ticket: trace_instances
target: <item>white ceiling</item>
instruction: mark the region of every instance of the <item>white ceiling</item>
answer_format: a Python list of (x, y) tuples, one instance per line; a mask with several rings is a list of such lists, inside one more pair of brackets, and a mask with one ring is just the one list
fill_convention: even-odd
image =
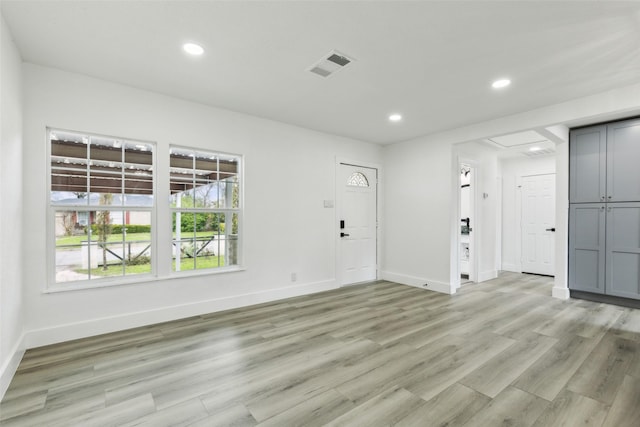
[[(640, 2), (592, 2), (382, 1), (260, 1), (27, 1), (1, 0), (2, 13), (25, 60), (187, 99), (326, 132), (378, 143), (391, 143), (532, 109), (640, 82)], [(334, 49), (356, 60), (340, 72), (325, 79), (306, 71)], [(185, 41), (197, 41), (207, 50), (202, 58), (189, 58), (180, 49)], [(512, 86), (499, 92), (490, 88), (491, 81), (505, 75), (513, 80)], [(401, 112), (405, 118), (399, 123), (389, 123), (386, 117), (393, 112)]]

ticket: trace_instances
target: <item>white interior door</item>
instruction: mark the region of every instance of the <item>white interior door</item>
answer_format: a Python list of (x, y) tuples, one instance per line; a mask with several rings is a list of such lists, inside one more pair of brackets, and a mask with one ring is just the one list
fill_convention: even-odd
[(353, 165), (339, 164), (337, 176), (337, 192), (338, 202), (339, 238), (337, 256), (338, 281), (343, 285), (375, 280), (377, 275), (377, 170)]
[(546, 174), (522, 177), (522, 272), (548, 275), (555, 275), (555, 174)]

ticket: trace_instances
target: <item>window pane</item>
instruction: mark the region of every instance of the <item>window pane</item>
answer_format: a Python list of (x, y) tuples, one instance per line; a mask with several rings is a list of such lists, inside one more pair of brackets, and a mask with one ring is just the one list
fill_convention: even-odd
[(224, 258), (221, 254), (220, 242), (220, 229), (224, 227), (224, 223), (221, 224), (220, 220), (224, 221), (224, 214), (210, 213), (200, 213), (195, 215), (196, 227), (196, 232), (195, 263), (196, 269), (216, 268), (224, 265)]
[(124, 172), (125, 180), (123, 205), (147, 206), (153, 206), (153, 148), (150, 144), (127, 142), (124, 146)]
[(87, 204), (87, 145), (84, 141), (82, 135), (72, 134), (62, 134), (51, 131), (51, 201), (57, 204), (73, 204), (77, 205)]
[(369, 187), (369, 185), (368, 181), (366, 177), (363, 173), (359, 172), (353, 172), (355, 173), (351, 174), (347, 181), (347, 186), (364, 187)]
[(101, 279), (106, 277), (123, 276), (123, 262), (124, 250), (122, 241), (118, 242), (110, 242), (92, 241), (92, 257), (98, 257), (92, 264), (90, 275), (91, 280)]
[(123, 269), (124, 249), (123, 242), (123, 230), (124, 212), (116, 210), (89, 211), (91, 223), (90, 234), (89, 232), (91, 250), (89, 255), (91, 268), (89, 273), (90, 279), (97, 279), (109, 276), (121, 276), (124, 274)]
[(231, 216), (230, 232), (226, 235), (227, 253), (227, 265), (239, 265), (239, 250), (238, 245), (239, 223), (239, 214), (234, 212)]
[(122, 205), (122, 171), (123, 167), (122, 158), (122, 141), (116, 139), (93, 136), (90, 137), (89, 154), (89, 204), (94, 205)]
[(189, 208), (193, 208), (194, 199), (193, 194), (193, 190), (188, 190), (190, 191), (176, 193), (171, 195), (170, 206), (179, 208), (182, 207)]
[(196, 184), (197, 186), (194, 191), (195, 193), (195, 208), (213, 208), (218, 207), (218, 183), (215, 181), (211, 181), (207, 178), (196, 178)]
[(56, 282), (68, 282), (88, 279), (89, 251), (89, 244), (86, 224), (81, 226), (81, 219), (76, 211), (71, 210), (69, 211), (59, 211), (55, 212), (55, 266)]
[(227, 202), (226, 207), (236, 209), (240, 208), (240, 189), (238, 177), (235, 176), (227, 180)]
[[(194, 153), (188, 150), (172, 148), (170, 151), (170, 188), (172, 196), (182, 192), (181, 202), (184, 202), (187, 207), (193, 207), (193, 192), (188, 192), (194, 188)], [(172, 206), (182, 206), (176, 203), (177, 199), (172, 197)], [(191, 197), (191, 201), (186, 200), (187, 197)]]
[(151, 255), (151, 211), (125, 211), (123, 232), (124, 236), (125, 266), (125, 275), (147, 274), (152, 272)]
[(173, 261), (172, 265), (173, 271), (182, 271), (193, 270), (195, 267), (194, 249), (196, 245), (194, 230), (195, 214), (186, 212), (174, 212), (172, 216), (173, 230)]

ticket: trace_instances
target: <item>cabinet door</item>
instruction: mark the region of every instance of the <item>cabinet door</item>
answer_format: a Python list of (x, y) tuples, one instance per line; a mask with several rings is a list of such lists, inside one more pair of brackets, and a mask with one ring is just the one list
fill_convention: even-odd
[(569, 289), (604, 294), (605, 287), (605, 204), (570, 204), (569, 231)]
[(605, 201), (606, 183), (606, 126), (602, 125), (571, 131), (570, 136), (570, 154), (570, 203), (578, 203), (601, 202)]
[(635, 202), (640, 202), (640, 119), (636, 119), (607, 125), (607, 201), (614, 202), (626, 201)]
[(630, 298), (640, 299), (640, 203), (612, 203), (607, 205), (606, 224), (607, 229), (606, 242), (606, 294)]

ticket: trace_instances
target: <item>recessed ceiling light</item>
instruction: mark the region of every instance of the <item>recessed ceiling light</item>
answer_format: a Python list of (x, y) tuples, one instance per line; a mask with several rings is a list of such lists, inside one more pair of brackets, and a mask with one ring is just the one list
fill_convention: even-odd
[(508, 86), (511, 84), (511, 80), (507, 79), (501, 79), (497, 80), (492, 83), (492, 87), (496, 89), (503, 88)]
[(531, 147), (530, 146), (529, 151), (533, 152), (541, 150), (541, 148), (537, 146), (532, 146), (534, 147)]
[(398, 122), (402, 120), (402, 116), (399, 114), (391, 114), (388, 119), (393, 122)]
[(201, 55), (205, 52), (204, 51), (203, 47), (197, 44), (193, 43), (185, 43), (183, 46), (183, 50), (187, 53), (191, 55), (197, 56)]

